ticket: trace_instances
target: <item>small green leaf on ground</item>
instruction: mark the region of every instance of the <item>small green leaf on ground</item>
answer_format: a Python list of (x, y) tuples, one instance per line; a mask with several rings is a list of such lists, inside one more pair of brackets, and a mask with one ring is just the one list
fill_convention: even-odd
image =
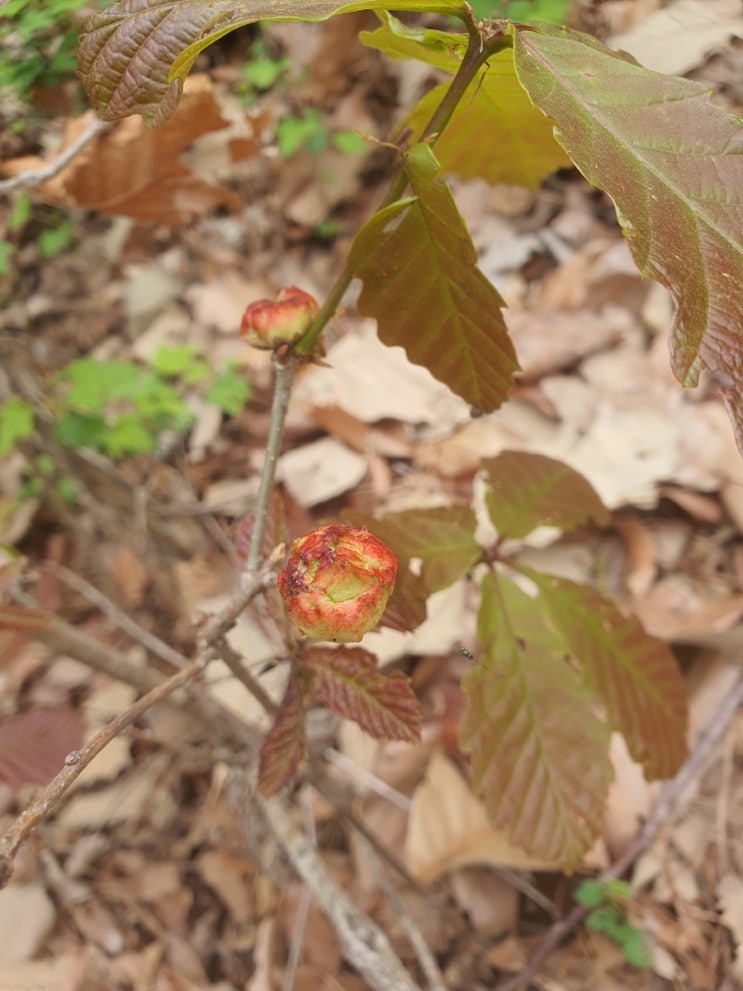
[(17, 441), (25, 439), (33, 434), (33, 412), (28, 403), (17, 397), (10, 397), (0, 408), (0, 458), (12, 450)]

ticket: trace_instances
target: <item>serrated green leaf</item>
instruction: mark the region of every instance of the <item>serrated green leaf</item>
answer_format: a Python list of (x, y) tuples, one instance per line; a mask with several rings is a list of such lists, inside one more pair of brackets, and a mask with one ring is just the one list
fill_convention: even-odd
[(555, 122), (556, 136), (587, 180), (610, 194), (639, 272), (667, 287), (677, 302), (670, 349), (674, 373), (682, 384), (694, 387), (703, 368), (720, 373), (721, 392), (736, 431), (739, 448), (743, 449), (743, 121), (709, 102), (709, 91), (701, 84), (645, 70), (624, 56), (604, 50), (594, 39), (566, 30), (513, 32), (515, 64), (519, 79), (535, 104)]
[(389, 513), (372, 524), (376, 535), (391, 549), (400, 562), (401, 570), (413, 559), (420, 559), (420, 580), (427, 596), (448, 587), (467, 573), (482, 555), (482, 548), (475, 542), (476, 516), (469, 507), (453, 506), (409, 510), (396, 513)]
[(482, 583), (478, 620), (479, 664), (462, 680), (469, 707), (460, 727), (461, 746), (471, 754), (473, 783), (482, 794), (493, 824), (508, 830), (510, 841), (533, 854), (560, 862), (568, 869), (573, 869), (601, 832), (611, 770), (608, 755), (608, 729), (595, 714), (593, 701), (584, 683), (563, 659), (562, 638), (545, 619), (539, 603), (517, 588), (512, 582), (487, 574)]
[(69, 388), (66, 394), (67, 404), (80, 410), (102, 410), (110, 401), (129, 394), (130, 389), (134, 388), (142, 371), (139, 367), (131, 363), (114, 360), (100, 361), (88, 356), (72, 362), (59, 374), (58, 380), (69, 383)]
[(140, 417), (135, 414), (126, 414), (116, 419), (113, 424), (108, 425), (101, 440), (100, 445), (103, 450), (114, 458), (150, 452), (154, 450), (156, 439), (152, 432), (145, 426)]
[(305, 727), (305, 713), (307, 677), (302, 669), (293, 669), (288, 680), (285, 694), (272, 726), (264, 738), (259, 751), (259, 768), (258, 787), (261, 793), (267, 797), (275, 794), (293, 779), (307, 754), (307, 745)]
[(573, 896), (576, 903), (584, 907), (593, 907), (602, 904), (606, 899), (604, 887), (601, 883), (593, 879), (585, 879), (577, 888)]
[(386, 675), (379, 672), (377, 658), (361, 648), (317, 648), (305, 651), (305, 662), (313, 677), (318, 697), (330, 710), (344, 718), (355, 721), (364, 731), (374, 738), (415, 742), (420, 739), (421, 727), (420, 705), (408, 677), (398, 670)]
[(407, 199), (375, 214), (362, 228), (352, 244), (348, 262), (351, 273), (365, 282), (357, 304), (360, 313), (377, 318), (381, 340), (389, 346), (402, 346), (413, 363), (421, 364), (467, 402), (487, 412), (498, 408), (507, 397), (518, 365), (501, 311), (503, 300), (477, 267), (475, 250), (448, 188), (436, 180), (437, 163), (428, 145), (418, 144), (404, 158), (415, 199)]
[(182, 376), (194, 365), (197, 348), (193, 343), (174, 346), (162, 345), (156, 349), (149, 361), (150, 367), (159, 375), (166, 377)]
[[(516, 76), (512, 51), (508, 48), (491, 57), (464, 94), (452, 117), (436, 142), (435, 151), (443, 172), (455, 174), (465, 179), (482, 178), (491, 183), (504, 183), (535, 189), (554, 170), (572, 165), (570, 159), (554, 139), (550, 122), (533, 105)], [(445, 83), (428, 92), (405, 119), (403, 128), (411, 128), (413, 141), (418, 139), (449, 84)]]
[(54, 426), (55, 437), (61, 444), (76, 447), (89, 447), (101, 449), (105, 441), (107, 429), (105, 420), (100, 414), (88, 414), (72, 411), (59, 417)]
[(539, 454), (508, 450), (495, 458), (482, 461), (482, 466), (487, 475), (486, 507), (500, 537), (512, 539), (523, 538), (540, 526), (552, 526), (568, 531), (591, 519), (599, 526), (607, 526), (611, 517), (591, 485), (582, 475), (562, 462)]
[(104, 10), (92, 15), (80, 40), (78, 71), (92, 104), (104, 120), (114, 120), (136, 113), (141, 114), (149, 125), (158, 125), (167, 120), (179, 102), (184, 81), (199, 53), (218, 39), (242, 26), (261, 19), (321, 21), (337, 14), (361, 10), (384, 10), (391, 6), (398, 10), (421, 11), (454, 15), (466, 20), (468, 6), (461, 0), (386, 0), (352, 0), (344, 3), (337, 0), (120, 0)]
[(244, 376), (237, 371), (230, 369), (226, 369), (218, 374), (205, 393), (206, 400), (218, 406), (226, 415), (235, 416), (242, 411), (251, 394), (250, 386)]
[(30, 405), (18, 397), (10, 397), (0, 408), (0, 458), (12, 450), (17, 441), (25, 439), (33, 434), (33, 411)]
[(593, 589), (566, 580), (529, 571), (529, 575), (539, 587), (541, 608), (561, 632), (570, 653), (581, 667), (587, 680), (605, 707), (612, 726), (623, 734), (632, 757), (644, 765), (648, 778), (669, 778), (677, 772), (687, 755), (686, 737), (687, 705), (685, 685), (673, 655), (666, 644), (646, 633), (635, 617), (622, 615), (613, 604)]

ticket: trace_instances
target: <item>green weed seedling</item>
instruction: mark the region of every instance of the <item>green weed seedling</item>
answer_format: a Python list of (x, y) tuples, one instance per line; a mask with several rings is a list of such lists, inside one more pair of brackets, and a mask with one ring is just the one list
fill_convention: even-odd
[(618, 946), (625, 960), (630, 964), (638, 968), (646, 968), (652, 964), (645, 943), (645, 934), (626, 920), (626, 906), (631, 897), (631, 889), (626, 882), (614, 879), (602, 883), (592, 879), (587, 879), (581, 883), (575, 893), (575, 899), (578, 904), (591, 910), (586, 920), (586, 925), (591, 929), (604, 935)]

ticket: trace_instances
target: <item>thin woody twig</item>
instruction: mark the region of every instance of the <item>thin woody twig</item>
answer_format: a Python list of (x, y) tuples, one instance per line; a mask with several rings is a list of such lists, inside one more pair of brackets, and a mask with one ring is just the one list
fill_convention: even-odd
[[(735, 712), (743, 703), (743, 671), (739, 671), (733, 684), (684, 764), (675, 777), (664, 786), (654, 808), (637, 836), (616, 861), (596, 879), (601, 883), (623, 876), (636, 860), (652, 843), (675, 810), (680, 799), (717, 744), (722, 738)], [(547, 931), (526, 966), (517, 974), (499, 983), (494, 991), (519, 991), (528, 985), (550, 955), (569, 934), (584, 921), (590, 911), (588, 907), (576, 906), (568, 915), (558, 921)]]
[(37, 186), (59, 174), (79, 153), (83, 148), (99, 134), (111, 128), (112, 124), (95, 117), (74, 141), (49, 163), (38, 170), (30, 170), (4, 180), (0, 180), (0, 194), (5, 194), (21, 188), (31, 188)]
[(269, 715), (275, 715), (278, 711), (278, 705), (272, 700), (258, 680), (248, 670), (239, 654), (233, 649), (224, 637), (214, 642), (213, 651), (226, 665), (235, 678), (242, 683)]
[(189, 662), (186, 657), (136, 622), (98, 589), (85, 579), (63, 566), (51, 561), (44, 561), (44, 567), (57, 575), (70, 587), (75, 589), (93, 604), (118, 627), (153, 654), (173, 665), (177, 670)]
[(414, 982), (393, 950), (385, 934), (371, 919), (358, 909), (346, 892), (341, 889), (331, 877), (309, 839), (294, 825), (291, 806), (281, 797), (266, 799), (255, 796), (275, 838), (284, 850), (298, 874), (309, 888), (335, 930), (343, 955), (375, 991), (422, 991)]
[(64, 767), (52, 781), (19, 817), (0, 839), (0, 889), (6, 885), (12, 873), (12, 862), (19, 848), (32, 831), (57, 805), (79, 775), (105, 747), (150, 708), (197, 677), (208, 662), (200, 658), (158, 685), (106, 725), (79, 751), (74, 751), (67, 756)]
[(420, 929), (388, 875), (385, 867), (374, 846), (359, 834), (356, 841), (363, 845), (367, 857), (372, 861), (375, 877), (388, 898), (397, 918), (406, 934), (409, 942), (415, 953), (422, 971), (426, 978), (430, 991), (447, 991), (442, 974), (437, 962)]

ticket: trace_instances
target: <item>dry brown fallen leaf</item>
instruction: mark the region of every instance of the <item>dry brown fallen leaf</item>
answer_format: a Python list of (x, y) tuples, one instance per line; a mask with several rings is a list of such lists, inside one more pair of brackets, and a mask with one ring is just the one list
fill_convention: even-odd
[[(171, 119), (160, 128), (148, 129), (140, 116), (132, 116), (120, 121), (111, 130), (98, 135), (58, 174), (35, 188), (34, 195), (46, 202), (65, 207), (77, 207), (130, 217), (138, 221), (179, 226), (218, 207), (238, 211), (241, 205), (240, 197), (233, 191), (206, 183), (179, 161), (180, 154), (201, 136), (228, 127), (214, 99), (212, 83), (207, 75), (199, 74), (187, 78), (181, 103)], [(11, 176), (43, 167), (48, 163), (34, 155), (3, 162), (2, 171)], [(63, 146), (68, 146), (89, 124), (93, 116), (90, 112), (68, 123)]]

